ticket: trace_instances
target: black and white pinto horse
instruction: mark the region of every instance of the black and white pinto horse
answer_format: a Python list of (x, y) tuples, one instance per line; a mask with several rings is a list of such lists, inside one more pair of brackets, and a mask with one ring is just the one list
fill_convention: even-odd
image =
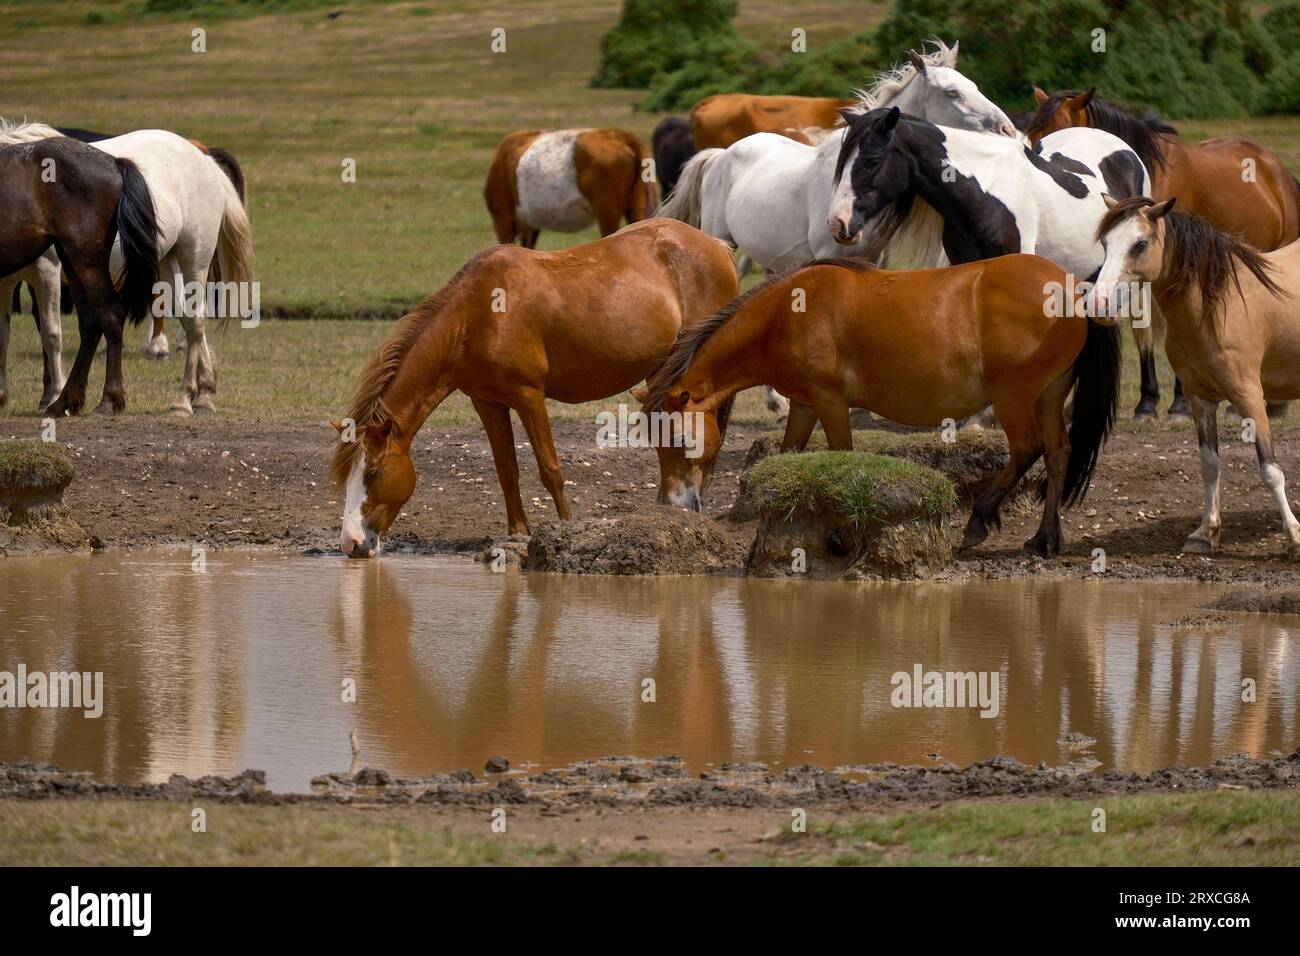
[[(845, 116), (848, 125), (835, 170), (835, 192), (827, 227), (838, 243), (858, 245), (870, 223), (887, 243), (894, 233), (908, 233), (913, 248), (941, 248), (948, 262), (962, 263), (1014, 253), (1034, 253), (1055, 262), (1081, 282), (1094, 280), (1106, 255), (1094, 232), (1107, 207), (1103, 196), (1127, 197), (1149, 194), (1151, 176), (1133, 149), (1114, 135), (1084, 126), (1063, 130), (1043, 138), (1035, 149), (1012, 139), (941, 127), (892, 108)], [(1059, 290), (1063, 301), (1070, 290)]]

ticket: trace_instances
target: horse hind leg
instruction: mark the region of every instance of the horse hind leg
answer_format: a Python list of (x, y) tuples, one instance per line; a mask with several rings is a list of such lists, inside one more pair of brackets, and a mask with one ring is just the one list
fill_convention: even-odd
[(1209, 553), (1218, 547), (1221, 530), (1220, 499), (1220, 465), (1218, 427), (1218, 402), (1211, 402), (1192, 396), (1190, 403), (1197, 430), (1204, 490), (1202, 520), (1200, 525), (1187, 539), (1182, 548), (1184, 553)]
[(788, 417), (785, 431), (781, 445), (781, 452), (794, 451), (802, 451), (806, 448), (817, 423), (816, 413), (811, 405), (800, 404), (792, 407)]
[(9, 385), (7, 375), (7, 360), (10, 336), (11, 321), (10, 301), (15, 289), (20, 288), (20, 284), (10, 285), (4, 282), (0, 282), (0, 408), (4, 407), (8, 402)]
[(1262, 480), (1272, 495), (1281, 517), (1284, 532), (1287, 537), (1286, 550), (1287, 557), (1293, 560), (1300, 558), (1300, 525), (1291, 509), (1286, 494), (1284, 473), (1276, 462), (1271, 436), (1271, 428), (1266, 411), (1266, 406), (1261, 391), (1256, 389), (1254, 393), (1246, 396), (1233, 396), (1236, 405), (1243, 415), (1243, 420), (1249, 419), (1254, 422), (1256, 451)]
[(959, 550), (963, 551), (981, 544), (987, 537), (991, 527), (1001, 528), (999, 506), (1043, 453), (1043, 442), (1030, 412), (1024, 410), (1027, 403), (994, 400), (993, 406), (1002, 423), (1007, 438), (1009, 451), (1008, 464), (991, 481), (976, 499)]
[(37, 265), (38, 277), (32, 288), (38, 327), (43, 349), (43, 391), (37, 412), (43, 412), (62, 390), (65, 381), (62, 363), (62, 339), (61, 306), (62, 271), (56, 255), (40, 259)]
[(1140, 400), (1133, 413), (1134, 419), (1156, 418), (1159, 398), (1159, 387), (1156, 372), (1155, 349), (1155, 335), (1149, 324), (1146, 328), (1132, 327), (1132, 334), (1139, 353), (1140, 375)]
[(1066, 472), (1070, 454), (1070, 445), (1064, 417), (1065, 401), (1074, 383), (1074, 377), (1072, 371), (1060, 378), (1042, 394), (1036, 404), (1035, 413), (1041, 437), (1047, 475), (1042, 518), (1038, 532), (1024, 544), (1024, 551), (1046, 558), (1059, 556), (1062, 538), (1060, 510)]

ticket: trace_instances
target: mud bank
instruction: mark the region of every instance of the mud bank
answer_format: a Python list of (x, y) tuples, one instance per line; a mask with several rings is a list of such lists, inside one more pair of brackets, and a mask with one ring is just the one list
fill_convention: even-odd
[(70, 515), (64, 499), (66, 490), (74, 477), (74, 470), (67, 451), (58, 445), (31, 440), (0, 440), (0, 554), (8, 552), (20, 553), (50, 550), (77, 550), (90, 548), (90, 537)]
[(267, 790), (263, 772), (250, 769), (233, 778), (210, 776), (192, 780), (179, 775), (155, 784), (108, 784), (94, 780), (90, 774), (64, 771), (53, 765), (26, 762), (0, 764), (0, 799), (44, 800), (113, 799), (299, 804), (496, 806), (502, 804), (528, 804), (563, 809), (671, 806), (701, 808), (831, 805), (853, 808), (902, 803), (941, 803), (958, 800), (1119, 795), (1233, 789), (1300, 789), (1300, 751), (1257, 758), (1238, 753), (1206, 767), (1174, 766), (1149, 773), (1093, 772), (1085, 761), (1054, 767), (1031, 767), (1003, 755), (962, 768), (945, 761), (929, 767), (877, 764), (829, 769), (804, 764), (775, 774), (763, 764), (733, 763), (691, 777), (679, 757), (640, 758), (615, 755), (542, 772), (475, 775), (469, 769), (414, 778), (397, 777), (381, 769), (364, 768), (354, 773), (331, 773), (314, 778), (312, 794), (282, 794)]
[[(327, 423), (226, 421), (136, 417), (112, 419), (89, 416), (60, 422), (59, 433), (78, 473), (65, 495), (70, 517), (85, 529), (93, 548), (141, 548), (203, 544), (210, 549), (263, 548), (298, 553), (337, 553), (342, 499), (324, 477), (334, 431)], [(1003, 527), (978, 548), (963, 554), (944, 575), (1000, 578), (1034, 576), (1093, 578), (1094, 549), (1105, 550), (1106, 576), (1127, 579), (1177, 578), (1300, 590), (1300, 564), (1285, 561), (1278, 514), (1259, 482), (1253, 448), (1236, 442), (1223, 445), (1223, 539), (1214, 556), (1181, 555), (1182, 542), (1200, 521), (1201, 485), (1195, 431), (1184, 423), (1125, 423), (1105, 446), (1089, 496), (1080, 507), (1064, 512), (1063, 555), (1051, 563), (1022, 555), (1019, 545), (1036, 531), (1040, 513), (1029, 494), (1003, 509)], [(506, 535), (504, 513), (488, 443), (480, 427), (426, 428), (412, 450), (419, 478), (416, 491), (385, 542), (389, 552), (474, 554)], [(553, 430), (576, 519), (606, 518), (634, 514), (663, 515), (667, 510), (653, 503), (659, 478), (655, 456), (641, 449), (594, 449), (587, 423), (555, 420)], [(769, 432), (735, 424), (719, 459), (702, 516), (713, 519), (728, 513), (738, 496), (749, 448)], [(555, 518), (554, 508), (532, 468), (520, 470), (528, 519), (536, 529)], [(1300, 475), (1300, 428), (1284, 425), (1274, 431), (1279, 462), (1289, 476)], [(0, 539), (0, 553), (62, 549), (56, 541), (31, 537), (21, 545)], [(6, 434), (33, 435), (37, 421), (11, 419)], [(959, 542), (964, 514), (947, 526), (950, 542)]]

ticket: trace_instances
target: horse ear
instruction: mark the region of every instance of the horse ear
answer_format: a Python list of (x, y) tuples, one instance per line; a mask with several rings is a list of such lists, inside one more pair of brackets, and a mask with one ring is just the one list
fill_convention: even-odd
[(926, 71), (926, 64), (924, 59), (914, 50), (908, 50), (908, 57), (911, 64), (915, 69), (918, 74), (924, 74)]
[(644, 405), (649, 395), (649, 388), (642, 386), (637, 386), (629, 390), (633, 398), (639, 403)]
[(901, 110), (897, 107), (892, 107), (884, 119), (884, 123), (883, 127), (885, 131), (890, 131), (897, 125), (901, 116)]
[(365, 430), (365, 438), (367, 446), (378, 449), (383, 447), (386, 443), (393, 426), (392, 419), (386, 419), (381, 422), (369, 424)]
[(1164, 217), (1173, 209), (1176, 201), (1176, 197), (1172, 197), (1160, 203), (1156, 203), (1148, 208), (1147, 212), (1150, 219), (1154, 221)]
[(1102, 197), (1108, 209), (1114, 209), (1119, 205), (1119, 201), (1109, 194), (1107, 193), (1102, 193)]
[(850, 125), (855, 118), (861, 114), (860, 110), (856, 107), (844, 107), (837, 111), (845, 125)]
[(1033, 93), (1037, 104), (1041, 106), (1050, 98), (1048, 94), (1039, 87), (1034, 86)]
[(950, 49), (950, 55), (948, 63), (950, 67), (955, 68), (958, 54), (960, 41), (955, 41)]
[(1091, 101), (1095, 94), (1095, 86), (1089, 88), (1086, 92), (1075, 97), (1072, 102), (1073, 107), (1078, 110), (1084, 109)]
[(335, 430), (340, 434), (342, 434), (344, 427), (342, 421), (335, 419), (331, 419), (330, 423)]

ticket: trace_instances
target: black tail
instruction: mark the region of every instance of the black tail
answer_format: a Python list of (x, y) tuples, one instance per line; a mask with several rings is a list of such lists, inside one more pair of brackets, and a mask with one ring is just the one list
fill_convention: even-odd
[(209, 155), (225, 173), (234, 186), (241, 202), (247, 207), (246, 182), (245, 177), (241, 167), (233, 155), (227, 150), (217, 147), (211, 147), (209, 151)]
[(122, 176), (123, 188), (117, 211), (117, 227), (124, 254), (125, 268), (121, 284), (120, 295), (131, 321), (137, 324), (150, 314), (158, 268), (156, 212), (147, 183), (136, 165), (128, 159), (118, 158), (115, 161)]
[(1089, 321), (1085, 343), (1074, 365), (1076, 380), (1073, 408), (1073, 417), (1069, 432), (1071, 446), (1061, 502), (1068, 507), (1081, 502), (1086, 494), (1094, 472), (1100, 451), (1114, 423), (1119, 398), (1121, 345), (1119, 325), (1105, 326)]

